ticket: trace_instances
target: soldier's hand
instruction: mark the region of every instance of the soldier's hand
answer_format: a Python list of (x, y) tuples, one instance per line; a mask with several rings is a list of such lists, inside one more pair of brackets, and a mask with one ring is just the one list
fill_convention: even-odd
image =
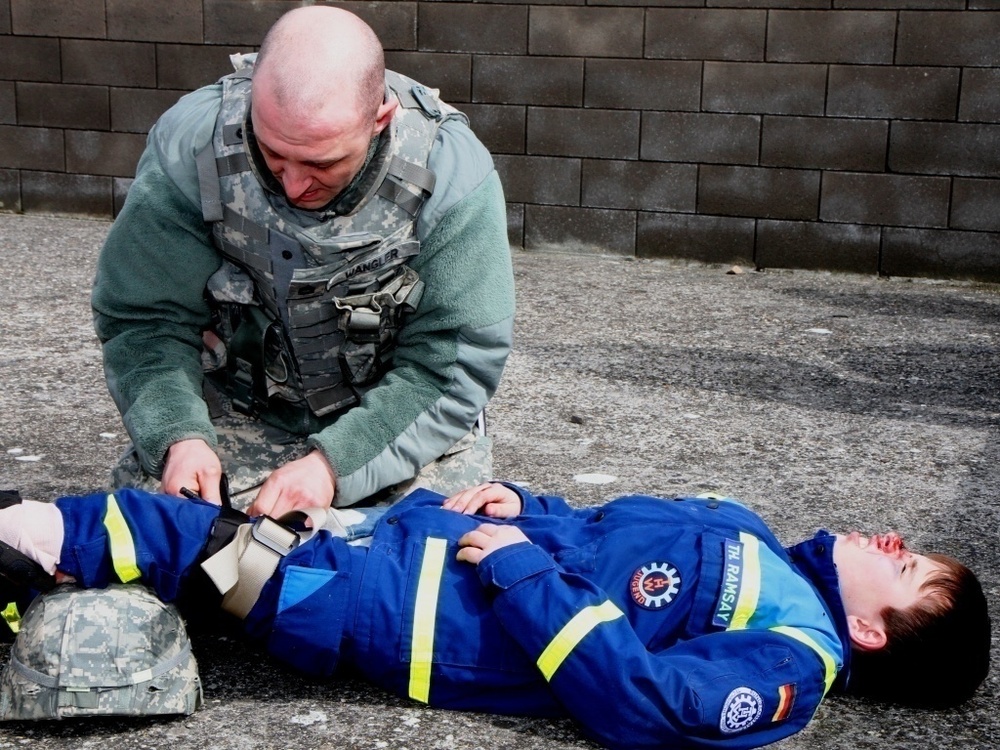
[(450, 510), (469, 515), (479, 512), (489, 517), (501, 519), (512, 518), (521, 513), (522, 505), (520, 497), (511, 489), (501, 484), (491, 483), (485, 483), (459, 492), (446, 499), (442, 505), (443, 509)]
[(207, 501), (221, 505), (220, 484), (222, 473), (220, 460), (212, 448), (201, 438), (178, 441), (169, 447), (166, 455), (164, 468), (161, 479), (161, 489), (166, 494), (181, 496), (181, 488), (186, 488), (197, 494)]
[(313, 507), (329, 508), (332, 503), (336, 485), (335, 473), (329, 463), (321, 452), (314, 450), (304, 457), (288, 463), (272, 472), (262, 486), (254, 502), (247, 511), (252, 516), (267, 514), (276, 519), (289, 511)]
[(491, 553), (501, 548), (522, 542), (531, 542), (519, 527), (509, 525), (483, 524), (474, 530), (466, 533), (459, 540), (460, 549), (457, 555), (457, 560), (468, 562), (472, 564), (478, 564)]

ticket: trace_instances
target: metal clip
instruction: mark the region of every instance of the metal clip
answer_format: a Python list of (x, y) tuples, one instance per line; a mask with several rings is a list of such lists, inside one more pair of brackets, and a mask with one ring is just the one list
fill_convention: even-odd
[(429, 118), (439, 119), (442, 113), (440, 109), (435, 103), (430, 93), (426, 87), (418, 84), (411, 87), (411, 94), (416, 102)]
[(301, 538), (294, 532), (267, 516), (262, 516), (251, 526), (251, 537), (258, 543), (283, 557), (298, 546)]

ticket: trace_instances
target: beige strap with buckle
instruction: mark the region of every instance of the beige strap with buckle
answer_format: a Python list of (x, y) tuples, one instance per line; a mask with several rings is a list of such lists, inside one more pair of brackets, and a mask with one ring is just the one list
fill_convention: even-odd
[[(252, 522), (240, 526), (231, 542), (200, 565), (223, 596), (222, 608), (241, 619), (245, 618), (258, 599), (265, 583), (271, 578), (280, 560), (301, 543), (309, 540), (326, 522), (327, 510), (319, 508), (311, 508), (286, 514), (276, 520), (264, 515)], [(286, 523), (307, 519), (312, 527), (300, 532), (293, 530)]]

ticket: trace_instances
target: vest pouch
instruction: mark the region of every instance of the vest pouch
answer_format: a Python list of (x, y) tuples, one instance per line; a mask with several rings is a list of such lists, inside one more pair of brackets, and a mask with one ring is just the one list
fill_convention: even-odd
[(334, 299), (334, 306), (340, 312), (341, 327), (345, 334), (345, 342), (341, 348), (340, 360), (344, 376), (354, 385), (366, 385), (376, 379), (387, 364), (395, 348), (404, 315), (415, 312), (423, 293), (424, 284), (416, 272), (407, 266), (402, 266), (391, 276), (389, 281), (377, 292)]
[(227, 260), (223, 260), (218, 270), (207, 280), (206, 289), (210, 297), (218, 303), (230, 303), (242, 305), (249, 305), (254, 303), (254, 281), (246, 271)]
[(227, 359), (230, 390), (234, 408), (244, 414), (253, 415), (267, 402), (268, 390), (267, 374), (273, 372), (280, 376), (275, 382), (285, 382), (288, 378), (288, 365), (283, 349), (280, 345), (280, 334), (275, 323), (269, 319), (261, 308), (254, 306), (244, 306), (242, 320), (234, 332), (229, 344)]
[(343, 372), (348, 381), (355, 385), (366, 385), (374, 380), (379, 371), (377, 365), (379, 360), (377, 347), (372, 343), (359, 343), (347, 341), (342, 348), (340, 355)]

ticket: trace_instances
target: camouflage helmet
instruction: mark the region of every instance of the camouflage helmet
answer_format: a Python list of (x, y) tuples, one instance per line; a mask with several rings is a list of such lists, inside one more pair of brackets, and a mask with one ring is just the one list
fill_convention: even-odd
[(163, 714), (191, 714), (202, 703), (202, 689), (186, 628), (176, 608), (157, 599), (149, 590), (137, 585), (115, 585), (105, 589), (84, 590), (72, 585), (64, 585), (37, 597), (25, 613), (6, 668), (0, 678), (0, 720), (49, 719), (103, 715), (136, 716)]

